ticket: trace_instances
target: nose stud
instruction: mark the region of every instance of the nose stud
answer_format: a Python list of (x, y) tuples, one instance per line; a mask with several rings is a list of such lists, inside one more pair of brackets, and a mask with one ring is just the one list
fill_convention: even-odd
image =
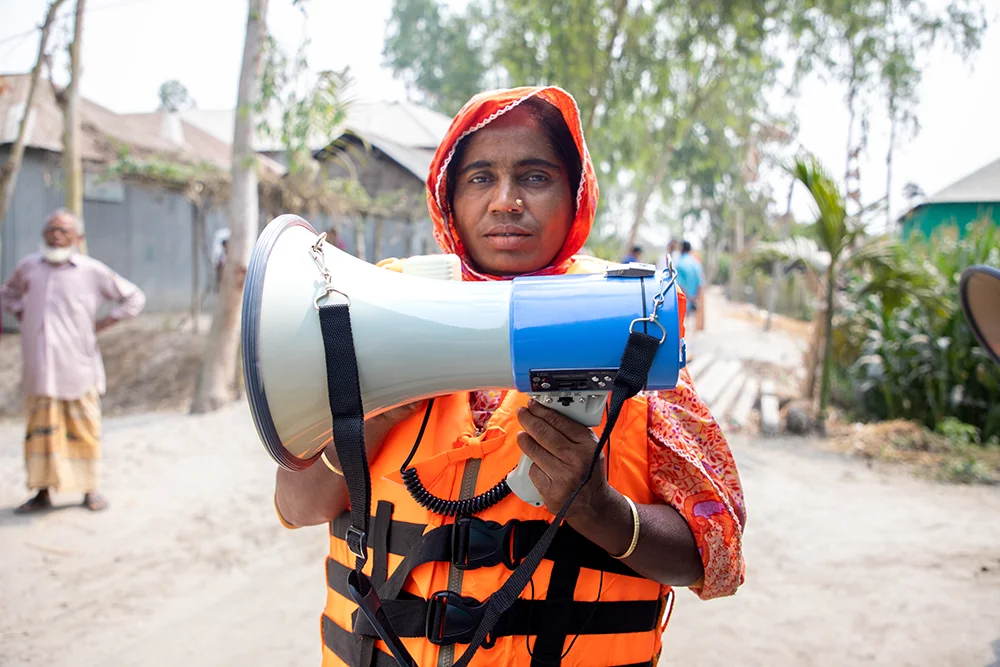
[(516, 199), (515, 202), (518, 207), (523, 207), (524, 205), (524, 201), (521, 199)]

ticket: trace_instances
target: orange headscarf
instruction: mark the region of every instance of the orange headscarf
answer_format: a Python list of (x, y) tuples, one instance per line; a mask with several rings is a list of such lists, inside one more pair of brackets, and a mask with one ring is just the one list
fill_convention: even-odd
[(579, 109), (573, 97), (559, 87), (523, 87), (507, 90), (484, 92), (473, 97), (457, 114), (437, 150), (431, 163), (427, 183), (427, 195), (429, 212), (434, 225), (434, 237), (444, 252), (457, 255), (462, 261), (464, 280), (502, 280), (511, 278), (479, 273), (472, 268), (454, 222), (447, 199), (447, 170), (456, 148), (461, 140), (532, 97), (537, 97), (550, 103), (559, 110), (573, 137), (581, 158), (582, 172), (576, 199), (575, 217), (563, 246), (550, 265), (530, 275), (548, 275), (565, 273), (589, 236), (597, 206), (599, 191), (595, 173), (582, 131)]

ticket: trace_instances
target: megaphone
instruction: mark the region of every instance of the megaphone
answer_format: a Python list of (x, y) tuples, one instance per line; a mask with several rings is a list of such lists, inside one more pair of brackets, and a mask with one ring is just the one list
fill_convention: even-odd
[[(661, 338), (646, 384), (649, 390), (674, 388), (687, 357), (680, 334), (677, 293), (671, 266), (658, 273), (652, 265), (614, 265), (602, 274), (514, 278), (510, 281), (461, 282), (457, 257), (445, 256), (414, 257), (403, 273), (382, 269), (345, 253), (322, 239), (308, 222), (295, 215), (283, 215), (270, 222), (254, 245), (245, 282), (242, 321), (243, 370), (247, 397), (258, 435), (273, 460), (288, 470), (302, 470), (313, 464), (330, 441), (331, 421), (324, 342), (317, 310), (322, 299), (348, 303), (364, 414), (367, 419), (399, 405), (452, 393), (492, 389), (519, 390), (587, 426), (598, 426), (630, 332), (637, 327)], [(526, 474), (531, 462), (525, 458), (508, 479), (515, 494), (534, 505), (542, 502)]]

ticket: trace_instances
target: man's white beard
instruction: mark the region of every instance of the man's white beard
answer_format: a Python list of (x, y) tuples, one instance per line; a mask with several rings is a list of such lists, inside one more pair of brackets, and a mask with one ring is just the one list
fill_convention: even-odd
[(75, 246), (65, 247), (55, 247), (42, 244), (40, 250), (45, 260), (50, 263), (55, 264), (61, 264), (66, 262), (75, 254), (77, 250)]

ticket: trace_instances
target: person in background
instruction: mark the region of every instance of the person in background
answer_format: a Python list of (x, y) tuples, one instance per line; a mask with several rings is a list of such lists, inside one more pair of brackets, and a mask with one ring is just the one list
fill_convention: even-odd
[(672, 239), (666, 246), (666, 254), (658, 259), (656, 266), (657, 270), (661, 271), (666, 268), (666, 259), (668, 256), (675, 267), (679, 257), (679, 244), (676, 239)]
[(346, 244), (339, 237), (339, 233), (336, 227), (330, 226), (325, 234), (327, 234), (326, 241), (338, 249), (345, 252), (347, 251)]
[(634, 263), (642, 263), (643, 250), (641, 246), (636, 245), (631, 249), (631, 253), (625, 257), (621, 262), (625, 264), (636, 262)]
[[(25, 459), (28, 489), (38, 493), (14, 511), (21, 514), (52, 508), (50, 491), (84, 494), (83, 503), (90, 511), (104, 510), (109, 504), (99, 492), (101, 417), (100, 395), (105, 392), (105, 373), (95, 334), (123, 319), (137, 315), (145, 306), (144, 292), (99, 261), (78, 252), (78, 245), (83, 237), (83, 222), (69, 211), (60, 209), (52, 214), (45, 225), (41, 250), (22, 259), (0, 291), (5, 307), (20, 321), (22, 358), (22, 382), (27, 420), (25, 446)], [(105, 302), (117, 304), (106, 317), (98, 319), (98, 311)]]
[(702, 295), (704, 284), (704, 276), (701, 263), (693, 254), (690, 242), (684, 241), (681, 246), (680, 256), (675, 263), (675, 269), (677, 273), (677, 283), (687, 297), (688, 314), (696, 313), (702, 304)]
[(680, 257), (680, 244), (676, 239), (672, 239), (667, 246), (667, 255), (671, 258), (672, 263), (676, 264)]
[(223, 273), (227, 257), (228, 245), (228, 239), (223, 239), (221, 242), (221, 250), (217, 259), (215, 268), (216, 272), (215, 291), (217, 292), (220, 290), (222, 281)]

